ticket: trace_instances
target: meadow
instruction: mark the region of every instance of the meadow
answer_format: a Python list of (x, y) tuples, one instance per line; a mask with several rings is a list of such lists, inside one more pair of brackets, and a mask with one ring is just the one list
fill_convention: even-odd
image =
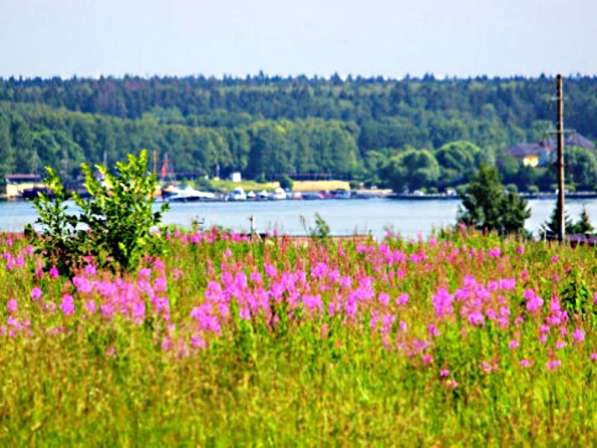
[(93, 259), (70, 279), (51, 266), (48, 270), (21, 234), (0, 234), (0, 446), (89, 446), (325, 446), (329, 445), (398, 446), (592, 446), (596, 441), (597, 375), (597, 249), (484, 235), (464, 229), (419, 240), (406, 240), (391, 234), (383, 241), (336, 241), (324, 238), (298, 244), (284, 237), (259, 242), (242, 235), (217, 231), (169, 231), (166, 256), (145, 260), (137, 273), (121, 274), (99, 269)]

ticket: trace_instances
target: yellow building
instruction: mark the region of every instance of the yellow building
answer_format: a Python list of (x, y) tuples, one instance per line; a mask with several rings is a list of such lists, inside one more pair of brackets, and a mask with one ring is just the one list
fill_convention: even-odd
[(43, 183), (40, 176), (35, 174), (12, 174), (5, 176), (5, 193), (6, 199), (14, 199), (22, 197), (24, 190), (42, 189), (46, 187), (45, 183)]

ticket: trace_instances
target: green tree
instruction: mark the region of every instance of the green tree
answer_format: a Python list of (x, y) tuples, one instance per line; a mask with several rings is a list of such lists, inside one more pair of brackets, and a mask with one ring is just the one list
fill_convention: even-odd
[(478, 166), (478, 162), (481, 152), (480, 148), (472, 143), (467, 141), (454, 141), (444, 145), (437, 151), (435, 155), (441, 170), (441, 184), (444, 186), (453, 186), (467, 182), (470, 175)]
[(593, 190), (597, 189), (597, 159), (592, 151), (579, 147), (571, 147), (566, 149), (565, 156), (565, 163), (567, 179), (575, 184), (577, 190)]
[(573, 233), (580, 234), (591, 234), (594, 232), (594, 228), (591, 222), (590, 217), (585, 207), (584, 206), (578, 221), (574, 224), (573, 229)]
[(519, 196), (517, 192), (512, 189), (506, 191), (502, 183), (497, 168), (482, 165), (473, 177), (468, 185), (461, 193), (462, 204), (458, 213), (458, 222), (486, 231), (496, 231), (500, 234), (515, 233), (524, 233), (524, 222), (530, 217), (530, 211), (526, 200)]
[(384, 175), (387, 179), (392, 189), (398, 193), (406, 189), (413, 191), (423, 187), (429, 187), (434, 186), (440, 175), (440, 167), (432, 152), (428, 150), (421, 150), (409, 149), (390, 158), (389, 162), (384, 169)]
[(74, 200), (81, 210), (80, 223), (88, 227), (94, 254), (100, 263), (127, 270), (135, 269), (144, 255), (158, 255), (163, 248), (160, 234), (151, 231), (160, 223), (163, 212), (168, 208), (164, 203), (158, 211), (153, 210), (153, 196), (156, 186), (156, 179), (154, 175), (149, 174), (147, 165), (148, 159), (147, 150), (141, 150), (139, 157), (129, 154), (127, 162), (116, 162), (116, 173), (111, 173), (105, 166), (95, 165), (102, 179), (97, 178), (93, 169), (85, 163), (82, 167), (85, 178), (85, 189), (90, 194), (90, 199), (83, 199), (78, 195), (74, 195)]
[[(556, 204), (548, 220), (541, 225), (539, 231), (539, 235), (542, 239), (545, 238), (549, 239), (556, 238), (559, 234), (560, 229), (559, 214), (560, 207), (558, 202), (556, 200)], [(575, 233), (574, 225), (572, 221), (567, 212), (565, 212), (564, 217), (565, 229), (565, 233)]]

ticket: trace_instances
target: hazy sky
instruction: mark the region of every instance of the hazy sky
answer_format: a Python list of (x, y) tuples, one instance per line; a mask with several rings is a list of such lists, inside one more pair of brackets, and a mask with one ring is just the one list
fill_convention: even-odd
[(597, 74), (597, 0), (318, 0), (141, 0), (0, 0), (0, 76), (87, 76), (135, 74), (140, 75), (247, 75), (263, 71), (269, 74), (346, 75), (382, 75), (388, 77), (433, 73), (437, 75), (530, 75), (564, 73)]

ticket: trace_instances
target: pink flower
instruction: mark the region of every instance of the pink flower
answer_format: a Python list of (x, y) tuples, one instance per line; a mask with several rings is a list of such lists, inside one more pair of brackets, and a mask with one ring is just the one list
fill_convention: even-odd
[(555, 345), (556, 349), (561, 349), (567, 346), (566, 342), (562, 340), (558, 340)]
[(191, 339), (191, 343), (192, 347), (199, 349), (207, 348), (207, 344), (205, 340), (200, 336), (192, 336)]
[(578, 343), (582, 342), (585, 338), (585, 334), (583, 330), (582, 329), (577, 327), (574, 332), (573, 335), (574, 340)]
[(514, 350), (518, 348), (519, 346), (519, 341), (516, 339), (512, 339), (509, 344), (509, 348), (510, 350)]
[(96, 304), (94, 300), (88, 300), (85, 304), (85, 309), (88, 314), (94, 314), (96, 311)]
[(59, 276), (59, 272), (56, 266), (52, 266), (49, 271), (49, 274), (50, 278), (55, 279)]
[(42, 296), (42, 292), (40, 288), (38, 287), (34, 287), (31, 291), (31, 296), (32, 300), (36, 301), (40, 299)]
[(60, 307), (64, 315), (67, 316), (74, 314), (75, 310), (74, 300), (72, 296), (69, 294), (67, 294), (62, 297), (62, 301), (61, 302)]
[(499, 258), (501, 254), (501, 251), (499, 247), (494, 247), (496, 248), (493, 248), (488, 251), (488, 254), (490, 257)]
[(591, 361), (597, 361), (597, 352), (592, 352), (594, 353), (591, 353), (590, 357)]
[(439, 288), (435, 295), (433, 295), (432, 299), (432, 303), (434, 307), (437, 316), (442, 318), (448, 315), (452, 314), (453, 310), (452, 306), (453, 296), (444, 288)]
[(96, 269), (95, 265), (91, 264), (89, 264), (85, 266), (84, 271), (87, 275), (95, 275), (96, 273)]
[(543, 299), (536, 294), (532, 289), (526, 289), (524, 292), (524, 297), (526, 300), (526, 308), (530, 313), (534, 313), (540, 310), (543, 305)]
[(531, 360), (525, 358), (520, 360), (519, 363), (521, 367), (526, 368), (530, 367), (532, 365), (532, 361), (529, 361)]
[(407, 293), (403, 293), (399, 295), (396, 300), (397, 305), (407, 305), (409, 301), (409, 296)]
[(387, 293), (381, 293), (378, 295), (378, 299), (379, 303), (385, 306), (387, 306), (389, 305), (390, 297)]
[(440, 378), (445, 378), (449, 376), (450, 372), (450, 370), (446, 368), (440, 370)]
[(483, 326), (485, 322), (485, 320), (483, 314), (479, 312), (474, 312), (470, 314), (469, 313), (468, 319), (469, 323), (474, 326)]
[(433, 362), (433, 358), (432, 355), (428, 354), (424, 354), (421, 358), (422, 361), (424, 365), (427, 365)]
[(440, 333), (436, 326), (437, 325), (431, 324), (429, 325), (428, 326), (428, 332), (431, 337), (436, 337), (440, 335)]
[(561, 365), (561, 361), (558, 359), (550, 359), (546, 364), (547, 369), (551, 371), (558, 369)]
[(7, 301), (7, 312), (12, 315), (16, 313), (18, 309), (18, 305), (16, 300), (14, 298)]

